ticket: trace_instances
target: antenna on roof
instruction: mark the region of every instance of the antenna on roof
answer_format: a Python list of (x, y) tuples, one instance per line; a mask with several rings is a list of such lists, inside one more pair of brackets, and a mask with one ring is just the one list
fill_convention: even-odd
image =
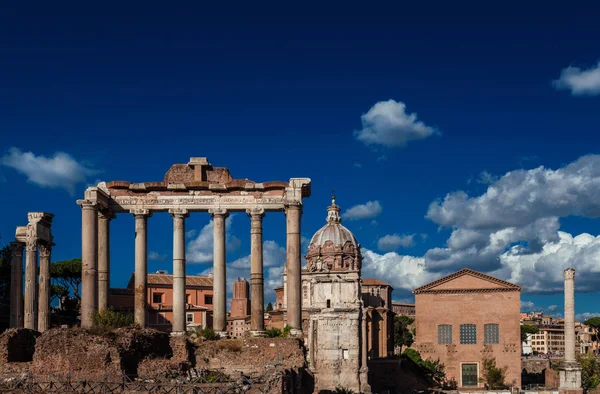
[(336, 197), (335, 196), (335, 191), (336, 190), (332, 189), (332, 205), (336, 205), (335, 202)]

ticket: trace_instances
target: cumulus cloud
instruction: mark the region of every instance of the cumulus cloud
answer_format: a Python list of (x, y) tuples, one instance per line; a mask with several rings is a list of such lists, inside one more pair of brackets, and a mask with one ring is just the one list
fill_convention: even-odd
[(393, 251), (401, 247), (412, 247), (415, 243), (414, 238), (416, 234), (407, 235), (403, 235), (394, 234), (390, 235), (386, 235), (380, 238), (377, 243), (379, 249), (383, 251)]
[(62, 152), (56, 152), (52, 157), (38, 156), (31, 152), (22, 152), (20, 149), (13, 147), (2, 157), (1, 161), (2, 165), (13, 168), (26, 176), (29, 181), (41, 187), (56, 188), (65, 188), (72, 196), (75, 192), (75, 185), (85, 182), (87, 177), (92, 176), (99, 173), (99, 171), (77, 161), (69, 154)]
[(363, 247), (361, 250), (363, 257), (362, 276), (367, 278), (371, 277), (386, 281), (394, 288), (394, 297), (399, 298), (409, 296), (412, 290), (438, 278), (439, 274), (428, 272), (426, 269), (423, 258), (404, 255), (400, 255), (395, 252), (391, 252), (383, 254), (379, 254)]
[(152, 261), (165, 261), (167, 257), (167, 255), (166, 254), (162, 254), (155, 251), (150, 251), (148, 254), (148, 259)]
[(511, 256), (525, 256), (541, 252), (544, 246), (559, 242), (559, 217), (575, 216), (600, 217), (600, 200), (596, 198), (600, 191), (600, 155), (588, 155), (580, 158), (564, 167), (555, 170), (542, 167), (528, 170), (518, 170), (507, 173), (489, 186), (483, 195), (472, 197), (463, 191), (450, 192), (443, 200), (434, 202), (429, 206), (427, 217), (442, 227), (453, 228), (452, 233), (445, 247), (428, 250), (425, 256), (428, 269), (439, 271), (457, 269), (467, 266), (477, 269), (494, 270), (501, 267), (501, 255), (510, 250)]
[[(204, 264), (213, 262), (213, 248), (214, 222), (212, 220), (199, 231), (197, 237), (195, 230), (189, 230), (186, 234), (190, 237), (195, 237), (187, 243), (186, 258), (187, 262)], [(234, 215), (230, 215), (225, 221), (226, 227), (226, 245), (227, 251), (232, 251), (236, 250), (240, 247), (241, 243), (240, 239), (231, 234), (231, 225)]]
[(589, 95), (591, 96), (600, 94), (600, 61), (596, 66), (585, 69), (570, 66), (562, 70), (558, 80), (553, 81), (555, 88), (560, 89), (570, 90), (572, 95)]
[(523, 301), (522, 299), (521, 304), (521, 312), (528, 312), (535, 311), (536, 309), (536, 307), (534, 303), (530, 301)]
[(374, 218), (380, 215), (383, 209), (379, 201), (369, 201), (363, 204), (356, 205), (350, 208), (343, 213), (342, 216), (345, 219), (351, 220), (370, 219)]
[(361, 116), (362, 125), (362, 129), (354, 132), (354, 134), (357, 139), (367, 145), (377, 145), (387, 147), (398, 147), (406, 145), (408, 141), (424, 139), (434, 134), (436, 130), (417, 120), (417, 114), (413, 113), (407, 113), (405, 104), (391, 99), (390, 100), (377, 102), (367, 113)]
[(589, 319), (595, 317), (600, 317), (600, 312), (583, 312), (585, 313), (576, 314), (575, 316), (575, 320), (577, 321), (584, 322)]

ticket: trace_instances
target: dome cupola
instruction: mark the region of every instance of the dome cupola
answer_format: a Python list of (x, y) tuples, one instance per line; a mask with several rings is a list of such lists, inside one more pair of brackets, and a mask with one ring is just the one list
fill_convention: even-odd
[(336, 205), (335, 196), (332, 196), (332, 203), (327, 210), (328, 214), (326, 220), (326, 224), (314, 234), (310, 242), (308, 252), (306, 256), (307, 264), (307, 269), (312, 272), (319, 271), (355, 271), (361, 269), (362, 257), (360, 253), (360, 246), (352, 232), (341, 224), (340, 207)]

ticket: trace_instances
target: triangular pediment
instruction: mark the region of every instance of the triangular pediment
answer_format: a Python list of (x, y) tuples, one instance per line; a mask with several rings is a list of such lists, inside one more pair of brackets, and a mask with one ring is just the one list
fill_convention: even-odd
[(506, 291), (508, 290), (519, 291), (523, 288), (519, 286), (479, 272), (469, 269), (465, 269), (456, 272), (413, 290), (414, 293), (434, 292), (475, 291)]

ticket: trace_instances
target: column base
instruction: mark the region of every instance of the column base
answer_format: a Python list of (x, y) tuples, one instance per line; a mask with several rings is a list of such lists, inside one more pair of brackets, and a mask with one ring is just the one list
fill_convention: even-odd
[(170, 334), (171, 337), (177, 337), (186, 335), (186, 332), (184, 331), (172, 331)]
[(290, 336), (296, 337), (303, 338), (303, 331), (300, 329), (292, 329), (294, 328), (290, 329)]
[(256, 331), (249, 331), (250, 338), (251, 337), (255, 338), (262, 337), (266, 337), (266, 331), (262, 330), (258, 330)]

